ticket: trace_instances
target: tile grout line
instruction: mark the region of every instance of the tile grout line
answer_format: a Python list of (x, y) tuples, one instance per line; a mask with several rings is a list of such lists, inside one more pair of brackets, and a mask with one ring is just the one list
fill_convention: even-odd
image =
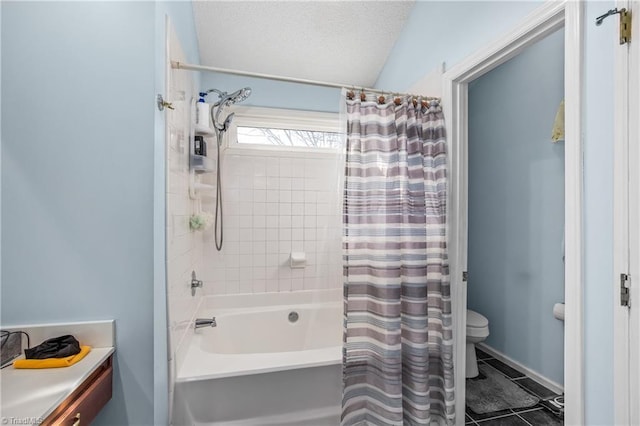
[(514, 414), (518, 415), (517, 414), (513, 412), (502, 415), (493, 417), (489, 417), (484, 419), (479, 420), (471, 419), (474, 421), (478, 423), (479, 424), (482, 422), (486, 422), (492, 420), (501, 419), (507, 417), (513, 416)]
[(531, 426), (535, 426), (533, 425), (526, 420), (526, 419), (522, 417), (517, 413), (516, 412), (516, 416), (522, 420), (528, 425)]

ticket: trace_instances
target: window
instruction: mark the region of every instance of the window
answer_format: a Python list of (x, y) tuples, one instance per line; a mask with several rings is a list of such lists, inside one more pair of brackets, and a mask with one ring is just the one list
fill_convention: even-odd
[(240, 149), (255, 149), (276, 151), (329, 153), (336, 152), (343, 144), (338, 114), (306, 111), (267, 108), (234, 106), (233, 111), (235, 115), (228, 136), (228, 147)]
[(266, 128), (262, 127), (237, 127), (237, 144), (265, 145), (293, 147), (322, 148), (336, 149), (340, 147), (341, 143), (341, 138), (339, 133), (291, 129)]

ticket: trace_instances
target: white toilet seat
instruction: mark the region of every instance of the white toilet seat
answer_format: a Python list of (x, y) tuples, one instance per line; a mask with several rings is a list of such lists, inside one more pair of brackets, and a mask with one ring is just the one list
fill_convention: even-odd
[(467, 310), (467, 319), (466, 334), (467, 338), (478, 339), (483, 339), (489, 336), (488, 319), (482, 315), (476, 312), (471, 310)]

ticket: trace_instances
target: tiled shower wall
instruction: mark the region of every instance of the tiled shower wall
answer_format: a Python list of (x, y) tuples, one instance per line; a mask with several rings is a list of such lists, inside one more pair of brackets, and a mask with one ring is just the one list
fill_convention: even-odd
[[(167, 227), (166, 231), (167, 269), (167, 293), (168, 307), (170, 392), (172, 392), (175, 373), (180, 363), (179, 349), (187, 347), (192, 334), (189, 327), (201, 298), (201, 291), (194, 298), (189, 287), (192, 270), (201, 271), (203, 240), (202, 235), (191, 231), (189, 227), (189, 219), (195, 205), (189, 196), (189, 138), (190, 104), (195, 85), (192, 73), (179, 70), (172, 69), (169, 76), (170, 83), (168, 97), (176, 110), (167, 110), (168, 142), (166, 149), (167, 173)], [(183, 60), (184, 56), (176, 35), (172, 32), (170, 38), (171, 59)]]
[[(218, 252), (213, 242), (213, 229), (205, 230), (204, 263), (205, 294), (230, 294), (293, 291), (342, 287), (341, 208), (343, 164), (339, 155), (308, 153), (303, 154), (284, 151), (279, 155), (272, 151), (261, 151), (236, 148), (223, 153), (222, 169), (224, 220), (224, 241), (222, 251)], [(304, 269), (291, 269), (289, 262), (291, 252), (305, 252), (307, 263)], [(214, 210), (212, 202), (203, 206), (210, 211)]]

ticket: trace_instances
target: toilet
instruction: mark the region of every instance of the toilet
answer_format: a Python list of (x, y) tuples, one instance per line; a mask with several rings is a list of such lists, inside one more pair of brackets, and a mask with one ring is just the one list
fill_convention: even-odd
[(488, 319), (482, 315), (472, 310), (467, 310), (466, 343), (466, 378), (475, 378), (479, 373), (475, 349), (475, 345), (485, 340), (489, 335)]

